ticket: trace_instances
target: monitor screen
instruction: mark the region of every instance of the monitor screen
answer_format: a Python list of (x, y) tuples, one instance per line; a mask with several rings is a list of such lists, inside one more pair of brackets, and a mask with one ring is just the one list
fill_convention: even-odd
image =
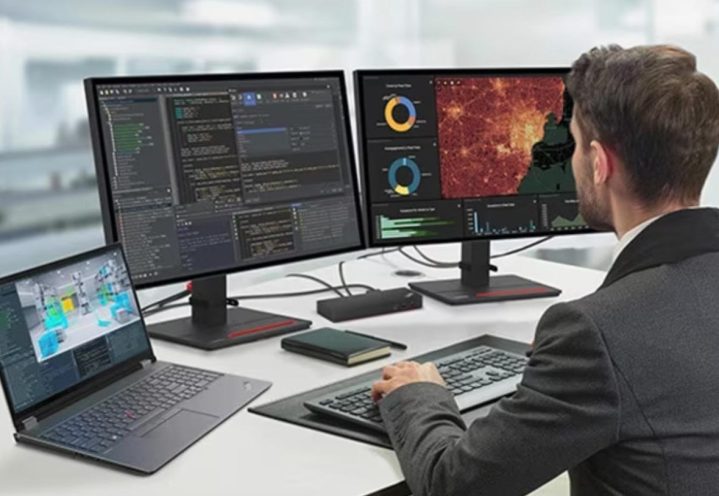
[(589, 231), (579, 212), (571, 164), (574, 142), (568, 128), (573, 106), (564, 84), (565, 69), (499, 70), (431, 70), (357, 71), (356, 79), (361, 157), (370, 243), (375, 245), (474, 240), (584, 232)]
[(347, 110), (344, 78), (341, 72), (89, 79), (85, 81), (107, 239), (123, 244), (134, 283), (142, 287), (363, 248), (358, 193)]
[(98, 374), (135, 357), (151, 353), (149, 342), (121, 250), (116, 245), (82, 257), (75, 257), (67, 263), (62, 262), (0, 280), (0, 368), (9, 402), (14, 413), (25, 410), (92, 378)]

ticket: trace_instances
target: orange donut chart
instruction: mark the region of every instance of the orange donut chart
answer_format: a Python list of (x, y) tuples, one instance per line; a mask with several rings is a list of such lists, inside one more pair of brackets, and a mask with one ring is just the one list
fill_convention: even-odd
[[(385, 120), (391, 129), (400, 133), (409, 131), (413, 126), (416, 121), (416, 110), (413, 103), (407, 97), (401, 96), (395, 96), (388, 101), (385, 107), (384, 114)], [(399, 105), (403, 106), (407, 109), (409, 116), (406, 121), (401, 123), (396, 121), (393, 115), (393, 109)]]

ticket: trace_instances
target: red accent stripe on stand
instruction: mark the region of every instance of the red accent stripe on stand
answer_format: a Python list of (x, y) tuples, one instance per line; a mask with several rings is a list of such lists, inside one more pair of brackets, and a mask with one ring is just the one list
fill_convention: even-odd
[(545, 293), (550, 291), (546, 288), (536, 287), (526, 288), (511, 289), (497, 290), (484, 292), (480, 292), (476, 293), (476, 297), (497, 296), (517, 295), (532, 294)]
[(255, 327), (233, 331), (227, 334), (227, 338), (232, 339), (243, 336), (256, 333), (265, 331), (289, 326), (296, 323), (296, 320), (288, 319), (290, 320), (286, 320)]

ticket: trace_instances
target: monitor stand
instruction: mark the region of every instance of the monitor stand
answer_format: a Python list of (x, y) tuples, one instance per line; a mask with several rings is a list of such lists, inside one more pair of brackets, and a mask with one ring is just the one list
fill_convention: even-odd
[(148, 330), (151, 337), (206, 350), (213, 350), (277, 335), (305, 329), (311, 327), (311, 321), (304, 320), (292, 317), (242, 308), (228, 308), (226, 276), (223, 275), (192, 280), (190, 302), (193, 316), (148, 325)]
[(561, 290), (527, 279), (512, 275), (494, 276), (490, 277), (489, 272), (496, 269), (490, 262), (490, 241), (464, 241), (461, 246), (461, 260), (460, 265), (461, 279), (453, 279), (424, 282), (410, 283), (409, 287), (414, 290), (425, 295), (451, 305), (457, 305), (536, 298), (558, 296)]

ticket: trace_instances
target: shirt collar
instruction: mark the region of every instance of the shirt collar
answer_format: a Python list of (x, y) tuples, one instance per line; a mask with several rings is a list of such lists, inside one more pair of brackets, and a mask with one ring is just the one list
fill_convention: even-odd
[[(646, 220), (628, 231), (619, 239), (618, 243), (615, 247), (613, 253), (612, 262), (614, 263), (625, 248), (644, 230), (655, 221), (669, 214), (660, 214)], [(680, 210), (687, 210), (701, 208), (705, 208), (701, 206), (691, 206)]]
[(695, 207), (672, 212), (651, 221), (626, 245), (612, 265), (601, 287), (606, 287), (632, 273), (666, 264), (671, 264), (709, 252), (719, 252), (719, 208)]
[(619, 239), (618, 243), (614, 249), (612, 261), (615, 262), (620, 254), (626, 247), (633, 240), (647, 227), (652, 223), (666, 214), (661, 214), (646, 220), (628, 231)]

